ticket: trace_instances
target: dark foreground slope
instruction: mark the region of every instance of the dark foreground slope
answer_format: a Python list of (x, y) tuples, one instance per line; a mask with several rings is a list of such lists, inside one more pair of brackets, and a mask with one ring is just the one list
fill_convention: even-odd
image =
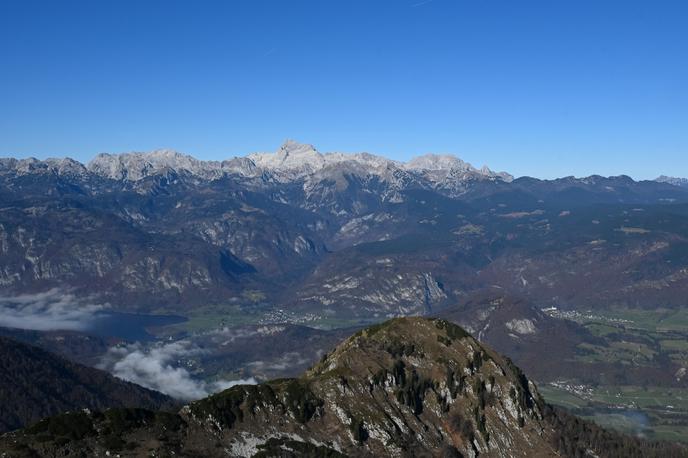
[(106, 372), (77, 364), (38, 348), (0, 336), (0, 431), (7, 431), (29, 425), (47, 416), (84, 408), (100, 410), (113, 407), (143, 407), (152, 409), (169, 408), (175, 404), (172, 399), (160, 393), (117, 379)]
[(534, 386), (512, 362), (478, 343), (462, 329), (443, 320), (404, 317), (361, 331), (340, 345), (300, 378), (276, 380), (255, 386), (237, 386), (184, 407), (178, 414), (159, 413), (138, 409), (114, 409), (101, 413), (79, 412), (46, 419), (29, 428), (0, 437), (0, 450), (7, 456), (100, 456), (117, 454), (124, 456), (331, 456), (485, 456), (489, 457), (608, 456), (688, 456), (680, 446), (647, 443), (609, 432), (550, 408), (542, 399)]

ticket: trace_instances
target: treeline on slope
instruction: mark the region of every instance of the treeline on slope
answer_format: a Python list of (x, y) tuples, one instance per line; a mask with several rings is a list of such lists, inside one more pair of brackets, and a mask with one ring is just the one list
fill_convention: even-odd
[(95, 410), (102, 410), (114, 407), (142, 407), (150, 409), (164, 409), (175, 408), (177, 403), (165, 395), (116, 378), (106, 372), (75, 363), (36, 347), (25, 344), (0, 336), (0, 433), (27, 426), (36, 422), (43, 418), (64, 412), (87, 408)]
[(562, 455), (571, 458), (587, 458), (591, 456), (591, 450), (600, 457), (609, 458), (683, 458), (688, 457), (688, 447), (679, 443), (646, 440), (603, 428), (594, 423), (575, 416), (558, 407), (545, 404), (543, 408), (545, 419), (554, 430), (553, 445)]

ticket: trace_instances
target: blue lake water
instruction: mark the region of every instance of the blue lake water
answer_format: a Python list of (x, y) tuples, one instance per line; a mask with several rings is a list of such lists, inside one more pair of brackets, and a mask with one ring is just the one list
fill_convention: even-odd
[(105, 312), (97, 315), (85, 331), (103, 338), (116, 338), (134, 341), (148, 341), (155, 340), (155, 336), (149, 333), (147, 329), (181, 323), (188, 321), (185, 317), (173, 315), (148, 315), (113, 312)]

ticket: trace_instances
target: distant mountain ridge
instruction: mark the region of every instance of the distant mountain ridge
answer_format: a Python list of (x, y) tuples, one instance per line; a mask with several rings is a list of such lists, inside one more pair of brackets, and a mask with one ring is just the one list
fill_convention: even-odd
[[(121, 310), (181, 312), (202, 304), (237, 304), (250, 307), (255, 290), (266, 304), (321, 316), (343, 313), (372, 316), (426, 312), (456, 301), (461, 292), (494, 284), (523, 289), (522, 282), (507, 284), (511, 262), (542, 270), (540, 262), (559, 263), (561, 258), (525, 264), (511, 254), (529, 248), (564, 247), (557, 239), (582, 245), (599, 240), (642, 245), (640, 238), (621, 235), (646, 233), (663, 246), (681, 244), (679, 213), (670, 218), (648, 219), (636, 210), (641, 205), (655, 205), (645, 213), (671, 211), (666, 205), (688, 203), (688, 189), (654, 181), (635, 181), (628, 176), (546, 179), (510, 176), (476, 168), (452, 156), (427, 155), (402, 163), (369, 154), (320, 153), (312, 146), (289, 141), (274, 153), (258, 153), (225, 161), (203, 161), (171, 151), (99, 156), (86, 165), (70, 159), (0, 159), (0, 287), (6, 295), (41, 292), (54, 288), (74, 288), (80, 294), (94, 294)], [(657, 260), (658, 271), (673, 288), (681, 288), (682, 258), (669, 263)], [(656, 296), (667, 291), (629, 279), (630, 267), (606, 284), (640, 287)], [(543, 279), (559, 271), (550, 269), (539, 272), (538, 281), (529, 283), (552, 298), (561, 296)], [(587, 260), (601, 250), (611, 255), (612, 243), (570, 253)], [(644, 296), (619, 290), (623, 301)], [(488, 281), (480, 278), (495, 270), (496, 277)], [(574, 287), (571, 295), (580, 295), (586, 288)], [(628, 252), (640, 257), (644, 251), (639, 247)], [(566, 284), (578, 279), (569, 276), (560, 280)]]
[(345, 165), (364, 167), (370, 173), (381, 175), (396, 170), (422, 174), (431, 182), (434, 175), (425, 173), (443, 171), (445, 175), (452, 171), (468, 177), (510, 181), (514, 178), (506, 172), (495, 173), (485, 166), (478, 169), (454, 156), (430, 154), (418, 157), (404, 163), (365, 153), (320, 153), (311, 145), (303, 144), (288, 139), (275, 153), (256, 153), (221, 161), (205, 161), (171, 150), (157, 150), (146, 153), (137, 152), (117, 154), (100, 153), (85, 165), (68, 158), (39, 160), (31, 158), (19, 160), (13, 159), (0, 159), (0, 166), (22, 173), (51, 172), (66, 175), (91, 174), (115, 180), (137, 181), (149, 176), (170, 171), (185, 173), (204, 179), (218, 179), (227, 174), (255, 177), (265, 173), (273, 174), (282, 181), (303, 178), (324, 169)]
[[(376, 177), (398, 191), (409, 187), (438, 190), (454, 197), (466, 193), (471, 182), (480, 181), (511, 183), (516, 177), (506, 172), (495, 172), (486, 166), (477, 168), (453, 155), (447, 154), (427, 154), (402, 162), (368, 153), (319, 152), (313, 145), (288, 140), (274, 153), (254, 153), (219, 161), (197, 159), (190, 155), (167, 149), (154, 150), (149, 152), (101, 153), (85, 164), (68, 157), (40, 160), (32, 157), (24, 159), (0, 158), (0, 176), (5, 175), (23, 176), (35, 174), (51, 174), (68, 179), (85, 181), (97, 178), (135, 184), (149, 177), (167, 177), (184, 176), (201, 180), (211, 181), (231, 177), (241, 180), (245, 185), (260, 186), (286, 184), (302, 181), (305, 190), (314, 188), (323, 180), (339, 181), (344, 176)], [(594, 175), (587, 177), (564, 177), (552, 180), (538, 180), (528, 177), (519, 178), (552, 183), (568, 181), (586, 184), (605, 179), (624, 178), (633, 181), (630, 177), (604, 177)], [(654, 182), (688, 188), (688, 179), (661, 175)]]
[[(433, 184), (449, 177), (456, 179), (479, 178), (512, 182), (516, 177), (506, 172), (495, 172), (486, 166), (477, 168), (451, 154), (427, 154), (415, 157), (405, 163), (368, 153), (319, 152), (314, 146), (288, 139), (275, 153), (252, 153), (223, 160), (201, 160), (189, 155), (165, 148), (148, 152), (100, 153), (85, 164), (68, 157), (40, 160), (32, 157), (24, 159), (0, 158), (0, 173), (10, 171), (22, 174), (41, 173), (54, 173), (67, 176), (90, 174), (114, 180), (138, 181), (147, 177), (171, 172), (184, 173), (206, 180), (215, 180), (227, 175), (237, 175), (254, 178), (266, 174), (273, 174), (283, 181), (301, 179), (327, 168), (346, 167), (362, 167), (369, 173), (383, 175), (391, 170), (405, 171), (418, 174)], [(688, 178), (684, 178), (661, 175), (653, 181), (680, 186), (688, 186)], [(593, 177), (564, 177), (559, 179), (573, 178), (584, 182)]]
[(654, 180), (658, 182), (671, 184), (677, 186), (684, 187), (688, 187), (688, 178), (684, 178), (672, 177), (663, 175)]

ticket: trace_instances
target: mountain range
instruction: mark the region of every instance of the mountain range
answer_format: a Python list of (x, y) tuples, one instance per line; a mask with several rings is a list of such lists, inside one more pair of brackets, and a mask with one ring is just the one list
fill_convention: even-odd
[[(311, 146), (288, 141), (276, 153), (260, 153), (221, 162), (204, 162), (169, 151), (98, 156), (86, 166), (68, 159), (0, 161), (0, 305), (3, 311), (0, 326), (27, 326), (65, 315), (70, 329), (87, 330), (103, 311), (183, 315), (193, 323), (282, 323), (329, 328), (354, 326), (411, 314), (449, 315), (477, 333), (490, 322), (486, 309), (511, 320), (540, 319), (534, 333), (524, 334), (494, 325), (482, 334), (506, 354), (557, 321), (542, 317), (541, 309), (554, 306), (561, 310), (607, 309), (614, 307), (683, 307), (688, 289), (688, 189), (659, 181), (635, 181), (628, 177), (563, 178), (549, 181), (493, 173), (448, 156), (426, 156), (401, 163), (368, 154), (319, 153)], [(489, 302), (501, 298), (521, 300), (522, 307), (493, 307)], [(541, 359), (518, 360), (530, 371), (541, 376)], [(673, 358), (662, 370), (679, 372), (684, 363)], [(591, 338), (578, 328), (572, 342)]]
[[(680, 234), (670, 234), (684, 207), (664, 205), (688, 202), (688, 189), (656, 181), (636, 182), (627, 177), (571, 177), (547, 181), (478, 169), (452, 156), (428, 155), (402, 163), (367, 154), (318, 153), (313, 147), (288, 141), (275, 153), (256, 154), (221, 162), (208, 162), (168, 151), (98, 156), (86, 166), (69, 159), (0, 159), (0, 253), (0, 286), (10, 293), (32, 293), (58, 287), (94, 296), (120, 310), (179, 310), (179, 304), (246, 302), (242, 297), (250, 291), (296, 310), (318, 307), (338, 316), (343, 310), (327, 306), (344, 299), (358, 310), (385, 315), (430, 309), (450, 300), (459, 292), (501, 282), (473, 278), (478, 271), (501, 276), (527, 244), (542, 256), (532, 267), (549, 270), (546, 253), (558, 237), (570, 256), (587, 257), (601, 251), (615, 257), (613, 244), (648, 244), (660, 257), (668, 244), (683, 243)], [(657, 212), (664, 214), (643, 237), (634, 236), (638, 219), (648, 220)], [(539, 280), (530, 289), (546, 290), (553, 280), (533, 271)], [(378, 274), (366, 277), (348, 269), (351, 258), (361, 269)], [(597, 242), (594, 251), (577, 252), (574, 244)], [(664, 278), (683, 274), (663, 265)], [(427, 261), (408, 254), (413, 251), (426, 253)], [(574, 232), (585, 233), (587, 240), (571, 238)], [(349, 296), (353, 286), (366, 294)], [(390, 268), (400, 272), (390, 277)], [(439, 249), (446, 256), (433, 255)]]
[(247, 156), (221, 161), (202, 161), (172, 150), (158, 150), (147, 153), (99, 154), (86, 165), (69, 158), (40, 161), (34, 158), (22, 159), (3, 159), (3, 168), (23, 174), (38, 173), (52, 173), (74, 177), (91, 174), (114, 180), (137, 181), (150, 176), (171, 172), (187, 174), (204, 180), (215, 180), (227, 175), (237, 175), (247, 178), (262, 177), (280, 182), (291, 181), (320, 173), (326, 174), (336, 168), (365, 170), (369, 174), (382, 176), (386, 174), (390, 176), (406, 171), (409, 175), (417, 175), (417, 179), (425, 178), (429, 183), (436, 184), (441, 176), (468, 177), (478, 177), (510, 181), (514, 178), (506, 173), (495, 173), (485, 166), (478, 169), (454, 156), (430, 154), (418, 157), (404, 163), (365, 153), (320, 153), (312, 145), (302, 144), (288, 139), (275, 153), (254, 153)]

